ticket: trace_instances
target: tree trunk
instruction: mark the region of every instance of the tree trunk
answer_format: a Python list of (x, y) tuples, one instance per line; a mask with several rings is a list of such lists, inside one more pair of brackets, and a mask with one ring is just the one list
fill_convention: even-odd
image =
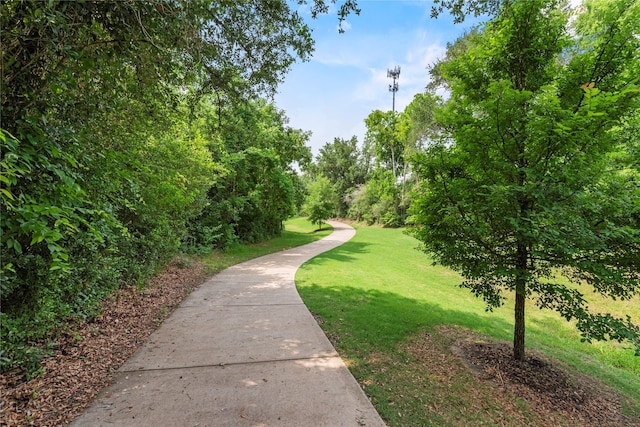
[(514, 359), (520, 361), (524, 361), (525, 357), (525, 309), (527, 276), (527, 267), (528, 251), (525, 244), (519, 242), (517, 250), (516, 259), (517, 274), (516, 278), (515, 289), (516, 293), (515, 297), (514, 336), (514, 344), (513, 351)]
[(397, 181), (397, 170), (395, 156), (395, 145), (393, 144), (392, 143), (391, 148), (392, 164), (392, 168), (394, 179), (394, 186)]
[(525, 316), (526, 284), (525, 280), (522, 278), (518, 278), (516, 283), (515, 310), (514, 339), (513, 355), (515, 360), (524, 361), (525, 357)]

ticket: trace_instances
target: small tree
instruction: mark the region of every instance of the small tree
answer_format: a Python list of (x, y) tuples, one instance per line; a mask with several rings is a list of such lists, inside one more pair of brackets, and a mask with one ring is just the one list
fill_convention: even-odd
[(304, 210), (307, 214), (309, 219), (313, 224), (317, 224), (320, 230), (322, 227), (322, 223), (326, 220), (334, 216), (337, 198), (335, 190), (328, 179), (323, 176), (319, 176), (316, 180), (310, 183), (308, 189), (308, 194)]
[[(559, 8), (562, 2), (551, 0), (505, 1), (499, 16), (468, 41), (468, 49), (439, 66), (451, 94), (449, 101), (435, 113), (442, 137), (417, 158), (413, 169), (421, 176), (422, 190), (413, 207), (415, 225), (413, 233), (436, 260), (461, 272), (465, 280), (461, 285), (486, 301), (489, 310), (502, 304), (505, 290), (515, 292), (514, 359), (525, 359), (525, 300), (531, 297), (539, 307), (555, 310), (568, 320), (574, 320), (585, 341), (609, 339), (633, 342), (640, 355), (640, 327), (628, 316), (620, 319), (606, 313), (591, 313), (579, 287), (589, 285), (599, 294), (616, 299), (629, 299), (640, 293), (640, 268), (639, 173), (632, 152), (637, 140), (627, 128), (637, 123), (640, 40), (637, 36), (637, 24), (640, 20), (640, 3), (626, 0), (586, 2), (584, 11), (571, 26), (568, 10)], [(573, 283), (569, 286), (556, 278), (561, 275)]]

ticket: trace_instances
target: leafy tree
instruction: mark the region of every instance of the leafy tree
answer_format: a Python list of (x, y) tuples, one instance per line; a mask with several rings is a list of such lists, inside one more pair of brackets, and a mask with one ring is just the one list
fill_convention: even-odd
[[(310, 32), (299, 15), (283, 1), (219, 2), (207, 0), (199, 2), (150, 0), (119, 2), (60, 2), (18, 1), (2, 2), (3, 39), (7, 41), (3, 50), (4, 76), (2, 91), (4, 105), (11, 105), (3, 113), (10, 123), (45, 104), (50, 106), (52, 95), (62, 92), (68, 94), (79, 89), (89, 90), (108, 77), (120, 82), (128, 71), (135, 73), (139, 85), (154, 87), (153, 95), (160, 96), (162, 88), (157, 84), (169, 82), (187, 87), (192, 84), (202, 92), (220, 91), (239, 95), (273, 90), (296, 58), (307, 59), (313, 47)], [(120, 66), (120, 70), (103, 68), (114, 61)]]
[(404, 113), (407, 117), (408, 123), (407, 148), (413, 153), (427, 145), (432, 136), (435, 132), (435, 122), (434, 111), (441, 101), (440, 98), (427, 91), (423, 93), (419, 93), (415, 95), (413, 100), (405, 109)]
[(286, 170), (293, 170), (296, 164), (302, 167), (306, 166), (311, 160), (311, 149), (306, 145), (310, 136), (310, 132), (306, 132), (299, 129), (295, 129), (288, 126), (289, 120), (284, 111), (277, 109), (275, 105), (261, 98), (257, 98), (246, 102), (232, 104), (221, 110), (221, 121), (218, 126), (214, 126), (214, 133), (219, 133), (222, 137), (225, 151), (232, 152), (241, 150), (250, 146), (273, 150), (278, 153), (280, 167)]
[[(590, 311), (579, 287), (589, 286), (604, 296), (628, 300), (639, 293), (640, 250), (639, 193), (637, 162), (612, 160), (617, 156), (629, 160), (629, 126), (637, 125), (640, 39), (636, 36), (640, 13), (639, 2), (620, 0), (586, 2), (584, 12), (571, 21), (561, 2), (549, 0), (505, 1), (499, 15), (469, 41), (469, 48), (440, 66), (451, 92), (450, 100), (435, 112), (442, 135), (416, 159), (414, 167), (422, 179), (421, 191), (413, 207), (415, 225), (411, 231), (438, 262), (460, 271), (465, 280), (462, 285), (485, 299), (489, 310), (502, 304), (505, 291), (515, 291), (514, 359), (523, 360), (525, 353), (525, 301), (531, 297), (539, 307), (557, 310), (566, 320), (574, 320), (585, 341), (608, 339), (633, 342), (640, 355), (640, 328), (632, 320)], [(558, 279), (561, 275), (571, 282), (570, 286)]]
[(429, 67), (430, 80), (427, 86), (427, 90), (431, 92), (436, 92), (439, 88), (449, 89), (448, 82), (444, 76), (443, 76), (441, 67), (445, 64), (464, 54), (470, 46), (470, 42), (478, 33), (478, 29), (475, 28), (456, 39), (453, 43), (447, 42), (445, 57), (437, 59), (436, 62)]
[[(69, 318), (89, 316), (101, 297), (121, 283), (141, 283), (177, 250), (186, 225), (207, 205), (207, 189), (226, 172), (222, 160), (215, 163), (207, 149), (219, 143), (220, 135), (201, 128), (201, 100), (213, 93), (224, 107), (273, 92), (294, 61), (308, 59), (313, 47), (309, 29), (286, 1), (219, 2), (210, 0), (198, 1), (47, 2), (14, 0), (1, 3), (2, 53), (0, 159), (2, 166), (0, 196), (3, 207), (0, 236), (2, 309), (0, 316), (2, 342), (1, 367), (21, 363), (34, 370), (49, 330), (63, 327)], [(286, 147), (276, 147), (277, 141), (265, 142), (259, 153), (245, 153), (256, 158), (256, 174), (263, 170), (269, 182), (259, 182), (254, 202), (268, 193), (277, 198), (290, 192), (282, 164), (305, 144), (305, 134), (291, 130)], [(273, 228), (273, 217), (290, 207), (280, 203), (266, 206), (269, 219), (260, 224)], [(235, 164), (226, 158), (224, 164)]]
[(337, 216), (345, 217), (347, 213), (347, 205), (344, 199), (350, 193), (359, 185), (364, 184), (366, 180), (368, 166), (364, 161), (357, 145), (357, 139), (355, 136), (348, 140), (335, 137), (333, 143), (326, 143), (320, 150), (313, 170), (315, 174), (321, 175), (329, 179), (339, 196), (336, 211)]
[(288, 120), (284, 113), (262, 99), (231, 105), (217, 112), (210, 109), (204, 113), (205, 127), (210, 129), (210, 151), (215, 162), (220, 165), (207, 196), (209, 202), (196, 219), (191, 222), (185, 243), (193, 250), (206, 251), (216, 247), (225, 248), (239, 242), (255, 242), (276, 236), (281, 232), (282, 222), (294, 213), (297, 198), (295, 183), (298, 178), (293, 165), (308, 163), (311, 156), (310, 149), (306, 144), (309, 134), (286, 126)]
[(404, 169), (405, 163), (404, 155), (406, 139), (406, 133), (408, 129), (406, 118), (402, 113), (386, 112), (375, 110), (365, 119), (367, 130), (365, 136), (365, 144), (371, 147), (376, 157), (377, 165), (385, 168), (391, 171), (396, 181)]
[(438, 17), (446, 9), (454, 18), (454, 23), (460, 23), (464, 21), (467, 16), (472, 15), (476, 16), (487, 15), (492, 16), (499, 13), (501, 5), (505, 4), (508, 5), (512, 0), (434, 0), (431, 12), (431, 17)]
[[(392, 184), (398, 188), (385, 193), (384, 201), (396, 200), (390, 205), (386, 206), (383, 210), (388, 213), (384, 215), (374, 214), (375, 219), (388, 226), (395, 226), (404, 224), (406, 213), (406, 207), (408, 203), (407, 192), (407, 179), (409, 175), (409, 163), (405, 160), (414, 151), (417, 140), (417, 134), (411, 135), (412, 129), (411, 117), (406, 112), (400, 113), (376, 111), (371, 113), (365, 120), (367, 128), (365, 139), (365, 150), (369, 150), (374, 153), (377, 167), (390, 173)], [(384, 173), (374, 173), (377, 184), (382, 184), (383, 188), (391, 189), (386, 186), (387, 178)], [(411, 114), (419, 116), (417, 102)], [(416, 140), (410, 140), (416, 136)], [(383, 217), (388, 219), (382, 221)]]
[[(434, 95), (429, 90), (415, 95), (413, 100), (406, 108), (404, 112), (407, 119), (407, 137), (405, 151), (405, 155), (410, 160), (417, 153), (423, 150), (437, 134), (437, 125), (434, 114), (435, 108), (443, 102), (439, 97)], [(403, 173), (400, 204), (402, 213), (406, 213), (406, 209), (411, 203), (411, 190), (418, 182), (418, 176), (410, 170)], [(405, 164), (409, 165), (411, 161), (408, 160)], [(403, 222), (407, 219), (403, 217)]]
[(337, 196), (334, 188), (328, 178), (319, 175), (315, 180), (308, 185), (308, 194), (304, 210), (311, 222), (318, 225), (319, 229), (323, 228), (321, 223), (334, 216)]

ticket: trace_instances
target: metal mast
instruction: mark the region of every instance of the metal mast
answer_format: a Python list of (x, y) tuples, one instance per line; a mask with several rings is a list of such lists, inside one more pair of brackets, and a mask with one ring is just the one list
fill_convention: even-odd
[(387, 77), (391, 78), (393, 79), (393, 83), (389, 85), (389, 91), (393, 93), (393, 99), (392, 110), (394, 114), (395, 112), (395, 95), (398, 90), (399, 86), (396, 80), (399, 79), (400, 71), (400, 66), (397, 66), (392, 69), (388, 69)]

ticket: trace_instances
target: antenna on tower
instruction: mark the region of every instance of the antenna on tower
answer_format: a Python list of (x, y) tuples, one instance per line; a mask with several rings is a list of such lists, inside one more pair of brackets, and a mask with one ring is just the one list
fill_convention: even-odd
[(393, 93), (393, 97), (392, 110), (394, 114), (395, 112), (395, 95), (398, 90), (399, 86), (396, 80), (399, 79), (400, 71), (401, 71), (400, 66), (397, 66), (392, 69), (388, 69), (387, 76), (388, 77), (393, 79), (393, 83), (389, 85), (389, 91)]

